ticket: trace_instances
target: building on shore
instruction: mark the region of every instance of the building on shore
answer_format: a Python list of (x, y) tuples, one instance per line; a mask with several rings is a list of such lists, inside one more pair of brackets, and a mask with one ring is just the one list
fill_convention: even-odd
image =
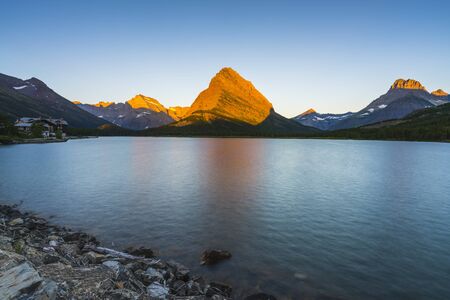
[(33, 132), (33, 128), (39, 128), (41, 132), (42, 137), (47, 138), (57, 138), (59, 133), (61, 138), (65, 138), (66, 134), (66, 130), (68, 123), (63, 119), (44, 118), (40, 117), (39, 118), (27, 117), (22, 117), (17, 120), (14, 125), (21, 134), (31, 135)]

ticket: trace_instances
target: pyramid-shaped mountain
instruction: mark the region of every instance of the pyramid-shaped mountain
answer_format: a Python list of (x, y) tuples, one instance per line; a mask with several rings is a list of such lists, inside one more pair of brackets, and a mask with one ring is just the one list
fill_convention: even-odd
[(304, 126), (296, 122), (283, 117), (275, 112), (272, 105), (265, 96), (258, 91), (251, 82), (245, 79), (231, 68), (222, 68), (212, 79), (207, 89), (201, 92), (195, 100), (182, 119), (163, 128), (159, 129), (169, 134), (233, 135), (257, 134), (268, 135), (303, 133), (314, 131), (314, 129), (309, 127)]
[(216, 118), (233, 120), (237, 120), (252, 125), (256, 125), (262, 122), (269, 116), (270, 112), (273, 108), (272, 104), (255, 88), (251, 82), (246, 80), (231, 68), (224, 68), (213, 77), (207, 89), (201, 92), (189, 109), (186, 116), (194, 116), (205, 119), (206, 122)]

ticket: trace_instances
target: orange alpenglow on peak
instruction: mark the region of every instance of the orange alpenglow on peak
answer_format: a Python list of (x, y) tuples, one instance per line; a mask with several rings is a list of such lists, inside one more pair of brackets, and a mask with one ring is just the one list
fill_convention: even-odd
[(137, 95), (126, 102), (134, 109), (137, 109), (142, 108), (149, 109), (158, 112), (166, 112), (167, 109), (157, 100), (153, 98), (145, 96), (141, 94)]
[(309, 109), (301, 114), (300, 113), (300, 117), (303, 116), (304, 116), (315, 113), (317, 112), (313, 109), (311, 108)]
[(403, 80), (405, 79), (397, 79), (391, 87), (391, 89), (407, 89), (422, 90), (426, 91), (425, 87), (418, 81), (411, 79)]
[(210, 120), (216, 118), (224, 118), (247, 123), (253, 125), (259, 124), (265, 120), (273, 109), (272, 104), (255, 88), (251, 82), (245, 79), (232, 68), (226, 67), (219, 71), (212, 79), (207, 89), (200, 93), (184, 117), (194, 115), (199, 115), (206, 120)]
[(434, 91), (430, 94), (432, 94), (436, 96), (448, 96), (449, 94), (441, 89), (439, 89)]
[(74, 104), (77, 105), (83, 104), (79, 101), (76, 100), (71, 102)]
[(94, 105), (97, 107), (107, 107), (114, 104), (114, 102), (101, 101), (96, 104)]
[(175, 106), (173, 107), (169, 107), (167, 111), (168, 115), (174, 119), (175, 120), (179, 120), (184, 117), (190, 108), (191, 107), (187, 107)]

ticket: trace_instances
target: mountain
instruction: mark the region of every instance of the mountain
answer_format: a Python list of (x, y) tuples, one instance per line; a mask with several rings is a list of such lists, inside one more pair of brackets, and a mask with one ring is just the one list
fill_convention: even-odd
[(174, 119), (175, 120), (179, 120), (183, 118), (187, 113), (189, 111), (190, 107), (187, 107), (176, 106), (172, 107), (169, 107), (167, 111), (168, 115)]
[(425, 87), (418, 81), (411, 79), (403, 80), (405, 79), (397, 79), (391, 86), (391, 90), (405, 89), (410, 90), (421, 90), (426, 91)]
[(433, 95), (441, 98), (445, 100), (450, 101), (450, 97), (449, 94), (441, 89), (437, 89), (439, 90), (436, 90), (430, 93)]
[(114, 102), (101, 101), (96, 104), (94, 105), (97, 107), (105, 108), (109, 107), (109, 106), (114, 104)]
[(350, 112), (342, 114), (321, 114), (312, 109), (310, 109), (292, 119), (302, 124), (302, 125), (314, 127), (323, 130), (328, 130), (333, 127), (339, 122), (353, 115), (354, 114)]
[(257, 125), (267, 118), (273, 108), (272, 104), (255, 88), (251, 82), (244, 79), (237, 72), (230, 68), (224, 68), (219, 72), (211, 80), (208, 88), (200, 93), (187, 112), (186, 117), (195, 117), (209, 121), (217, 118), (222, 119), (237, 120), (252, 125)]
[[(156, 112), (161, 112), (169, 116), (172, 120), (172, 122), (179, 120), (186, 114), (190, 107), (184, 107), (178, 106), (166, 108), (157, 100), (153, 98), (147, 97), (140, 94), (126, 102), (133, 108), (136, 109), (145, 109)], [(166, 124), (161, 124), (164, 125)]]
[(296, 122), (283, 117), (275, 112), (271, 103), (255, 88), (251, 82), (245, 79), (231, 68), (222, 68), (211, 80), (208, 88), (200, 93), (181, 120), (158, 129), (150, 131), (149, 134), (192, 135), (275, 135), (300, 134), (318, 131), (312, 128), (304, 126)]
[(297, 116), (297, 117), (301, 118), (299, 117), (304, 117), (308, 115), (317, 114), (317, 112), (312, 108), (311, 108), (306, 111)]
[(158, 101), (156, 99), (139, 94), (127, 101), (128, 104), (134, 109), (145, 109), (150, 110), (156, 112), (162, 112), (166, 113), (167, 109)]
[(0, 112), (12, 120), (22, 117), (41, 117), (63, 118), (68, 122), (70, 127), (87, 128), (96, 128), (108, 122), (95, 117), (81, 109), (71, 102), (58, 94), (51, 89), (43, 82), (35, 77), (25, 80), (2, 74), (0, 74)]
[(402, 140), (429, 141), (450, 141), (450, 103), (432, 107), (413, 112), (403, 119), (397, 120), (386, 121), (358, 128), (348, 129), (323, 133), (323, 137), (341, 138), (364, 139)]
[(101, 101), (96, 104), (83, 104), (76, 100), (77, 105), (84, 110), (98, 117), (108, 121), (116, 125), (127, 129), (136, 130), (142, 130), (150, 128), (158, 127), (169, 124), (181, 118), (186, 112), (188, 108), (182, 107), (174, 107), (166, 108), (156, 99), (139, 94), (124, 103), (105, 102)]
[(387, 93), (376, 99), (363, 109), (355, 113), (348, 113), (339, 115), (329, 114), (319, 114), (303, 116), (299, 116), (292, 118), (302, 124), (326, 130), (335, 130), (358, 127), (383, 121), (403, 118), (413, 112), (422, 109), (444, 104), (450, 102), (448, 96), (441, 89), (430, 94), (421, 83), (415, 80), (411, 79), (406, 80), (402, 79), (397, 79), (391, 86)]

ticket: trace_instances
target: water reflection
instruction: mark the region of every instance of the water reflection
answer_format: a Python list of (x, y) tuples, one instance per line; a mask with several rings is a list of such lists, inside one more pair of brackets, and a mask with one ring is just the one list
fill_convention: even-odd
[[(238, 296), (261, 290), (276, 294), (279, 299), (314, 299), (322, 295), (352, 299), (450, 299), (448, 281), (450, 237), (450, 211), (448, 173), (450, 162), (448, 144), (356, 141), (240, 139), (144, 138), (102, 138), (98, 139), (71, 141), (63, 144), (23, 145), (0, 148), (0, 202), (23, 202), (24, 209), (31, 209), (46, 216), (55, 215), (54, 221), (97, 234), (103, 243), (123, 247), (130, 245), (149, 246), (159, 251), (162, 256), (176, 259), (214, 280), (225, 281), (234, 285)], [(231, 251), (234, 257), (225, 263), (209, 268), (199, 266), (199, 254), (208, 247), (220, 247)]]

